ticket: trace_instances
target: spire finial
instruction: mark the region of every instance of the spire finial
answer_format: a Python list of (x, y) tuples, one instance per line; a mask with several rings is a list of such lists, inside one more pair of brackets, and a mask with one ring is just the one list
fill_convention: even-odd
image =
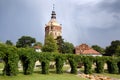
[(55, 4), (53, 4), (53, 10), (51, 15), (51, 19), (56, 19), (56, 14), (54, 10), (55, 8)]
[(53, 4), (53, 12), (55, 9), (55, 4)]

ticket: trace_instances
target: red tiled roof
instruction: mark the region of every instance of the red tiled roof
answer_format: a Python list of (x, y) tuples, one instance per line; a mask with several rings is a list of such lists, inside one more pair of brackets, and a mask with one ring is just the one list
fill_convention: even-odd
[(91, 49), (87, 49), (89, 50), (85, 50), (80, 54), (90, 54), (99, 55), (100, 53), (95, 50)]
[(96, 55), (100, 55), (100, 53), (90, 47), (86, 44), (82, 44), (78, 46), (75, 48), (75, 54), (84, 54), (87, 55), (85, 54), (90, 55), (88, 54)]
[(42, 47), (38, 46), (34, 46), (35, 49), (40, 49)]

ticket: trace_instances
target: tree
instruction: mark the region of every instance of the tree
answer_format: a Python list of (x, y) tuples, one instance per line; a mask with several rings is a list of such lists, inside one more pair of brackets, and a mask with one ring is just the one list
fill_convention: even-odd
[(42, 46), (42, 51), (45, 52), (57, 52), (57, 47), (58, 49), (56, 42), (53, 37), (52, 35), (47, 35), (45, 39), (45, 43), (43, 47)]
[(16, 48), (17, 46), (18, 48), (21, 47), (32, 47), (32, 44), (36, 42), (35, 38), (33, 38), (29, 36), (21, 36), (23, 37), (19, 38), (16, 44)]
[(64, 42), (63, 47), (62, 53), (73, 53), (74, 49), (74, 45), (73, 44), (68, 42)]
[(105, 54), (108, 56), (119, 56), (120, 54), (119, 52), (120, 50), (119, 51), (120, 47), (119, 49), (120, 44), (120, 40), (115, 40), (117, 41), (112, 41), (110, 46), (106, 47)]
[(64, 42), (64, 38), (63, 40), (62, 36), (58, 36), (56, 40), (57, 42), (59, 54), (60, 53), (64, 52), (63, 51), (63, 50), (64, 46), (63, 48)]
[(8, 45), (12, 45), (14, 44), (10, 41), (12, 40), (7, 40), (5, 43)]
[(97, 45), (93, 45), (92, 48), (97, 51), (101, 53), (102, 54), (106, 53), (105, 52), (105, 50), (99, 46)]

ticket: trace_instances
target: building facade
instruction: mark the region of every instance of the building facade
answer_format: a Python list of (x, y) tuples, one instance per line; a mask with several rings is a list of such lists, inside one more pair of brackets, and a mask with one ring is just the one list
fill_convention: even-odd
[(98, 52), (90, 47), (86, 44), (82, 44), (80, 45), (75, 47), (75, 54), (80, 55), (78, 54), (85, 55), (98, 56), (102, 56), (101, 53)]
[(55, 40), (58, 36), (62, 36), (62, 29), (61, 25), (57, 22), (56, 18), (56, 14), (54, 10), (53, 12), (52, 10), (51, 19), (45, 26), (45, 39), (47, 35), (52, 35)]

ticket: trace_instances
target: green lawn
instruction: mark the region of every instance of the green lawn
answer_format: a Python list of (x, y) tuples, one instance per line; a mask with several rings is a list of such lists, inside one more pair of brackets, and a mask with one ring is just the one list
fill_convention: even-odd
[[(20, 71), (20, 73), (16, 76), (10, 76), (12, 77), (8, 76), (2, 76), (1, 73), (2, 75), (2, 70), (4, 66), (3, 67), (3, 63), (0, 63), (0, 80), (88, 80), (83, 78), (82, 78), (76, 75), (75, 75), (68, 73), (64, 72), (64, 74), (57, 74), (55, 73), (55, 69), (50, 69), (50, 74), (46, 75), (40, 74), (39, 70), (40, 72), (41, 70), (39, 68), (35, 70), (33, 74), (31, 75), (23, 75), (22, 71)], [(120, 74), (114, 74), (105, 73), (101, 74), (97, 74), (99, 75), (108, 76), (108, 77), (120, 79)], [(68, 70), (69, 67), (64, 67), (64, 69), (63, 67), (64, 71)], [(80, 72), (83, 72), (83, 68), (79, 69), (82, 71)], [(95, 74), (97, 75), (96, 72)]]
[[(31, 75), (23, 75), (22, 71), (20, 71), (20, 73), (16, 76), (2, 76), (1, 73), (2, 75), (2, 70), (1, 70), (3, 67), (3, 63), (0, 63), (0, 80), (88, 80), (75, 75), (67, 73), (61, 74), (57, 74), (55, 73), (55, 69), (50, 69), (50, 74), (46, 75), (40, 74), (41, 73), (37, 71), (41, 71), (39, 69), (35, 70), (33, 74)], [(66, 70), (66, 68), (63, 69)]]
[(36, 73), (35, 73), (31, 75), (26, 75), (20, 74), (16, 76), (11, 77), (7, 76), (0, 76), (0, 80), (87, 80), (82, 78), (81, 78), (75, 75), (66, 73), (64, 74), (59, 75), (61, 74), (52, 74), (52, 73), (48, 75), (44, 75)]

